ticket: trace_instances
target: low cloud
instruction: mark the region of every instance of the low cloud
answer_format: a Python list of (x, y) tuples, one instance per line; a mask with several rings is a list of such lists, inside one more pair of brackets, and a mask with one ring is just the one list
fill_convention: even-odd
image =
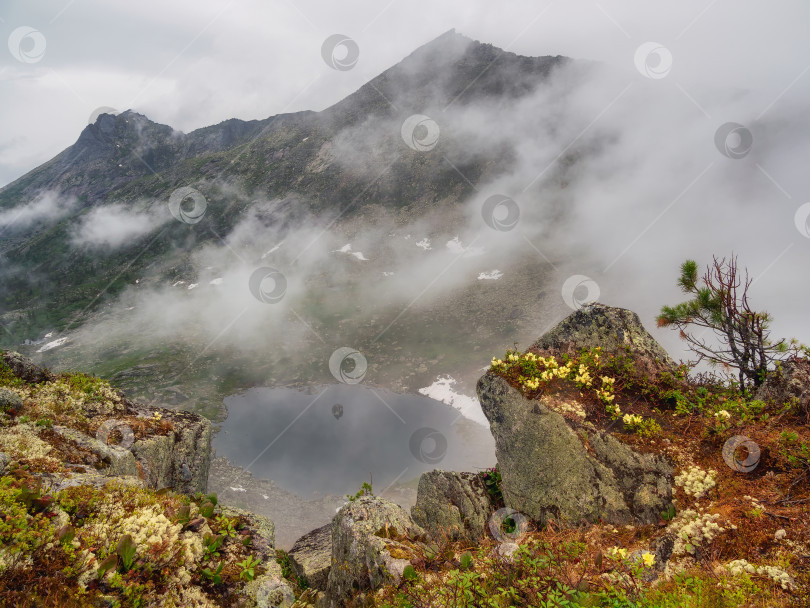
[(53, 223), (69, 214), (76, 206), (76, 198), (66, 198), (49, 191), (44, 193), (29, 203), (5, 210), (0, 210), (0, 233), (11, 233), (23, 230), (40, 223)]
[(120, 203), (94, 209), (83, 218), (73, 236), (73, 244), (79, 246), (100, 247), (113, 249), (130, 244), (155, 230), (170, 219), (165, 208), (158, 208), (155, 204), (139, 211)]

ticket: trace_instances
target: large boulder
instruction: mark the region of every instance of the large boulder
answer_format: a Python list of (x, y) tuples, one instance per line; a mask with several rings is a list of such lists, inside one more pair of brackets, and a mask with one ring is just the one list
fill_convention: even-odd
[(584, 348), (602, 347), (603, 352), (614, 353), (628, 350), (635, 361), (638, 370), (649, 374), (674, 368), (676, 364), (643, 326), (637, 314), (627, 309), (618, 308), (596, 303), (592, 303), (581, 308), (566, 318), (531, 346), (531, 350), (574, 353)]
[(265, 568), (265, 573), (248, 582), (243, 591), (247, 601), (241, 605), (247, 608), (290, 608), (295, 602), (294, 593), (288, 582), (283, 577), (281, 567), (274, 561), (268, 561), (263, 564)]
[(780, 369), (769, 374), (765, 381), (757, 390), (754, 396), (758, 399), (772, 401), (780, 404), (785, 404), (795, 401), (800, 411), (810, 415), (810, 359), (792, 358), (781, 362)]
[(220, 504), (222, 515), (229, 518), (240, 517), (247, 522), (243, 532), (248, 531), (252, 540), (250, 547), (253, 554), (260, 559), (264, 572), (248, 583), (243, 590), (245, 601), (240, 605), (246, 608), (286, 608), (292, 606), (295, 601), (294, 593), (290, 584), (283, 576), (281, 566), (277, 563), (274, 545), (275, 526), (269, 518), (236, 507)]
[(372, 496), (365, 496), (350, 502), (343, 506), (334, 517), (331, 525), (332, 541), (332, 563), (327, 582), (327, 594), (331, 608), (339, 608), (355, 592), (362, 592), (376, 589), (386, 584), (398, 584), (405, 568), (414, 554), (414, 543), (425, 539), (425, 532), (401, 506), (381, 498)]
[[(560, 414), (553, 395), (545, 394), (538, 399), (529, 400), (496, 373), (488, 372), (478, 381), (477, 390), (480, 402), (494, 436), (505, 504), (542, 523), (551, 519), (567, 525), (601, 521), (617, 524), (654, 523), (671, 504), (673, 467), (665, 457), (652, 454), (640, 454), (611, 435), (580, 419), (569, 419)], [(554, 353), (575, 352), (583, 348), (602, 347), (603, 352), (626, 351), (649, 372), (665, 369), (674, 365), (666, 353), (645, 330), (636, 315), (630, 311), (594, 304), (577, 311), (540, 339), (532, 348)]]
[(222, 515), (232, 518), (235, 517), (241, 517), (247, 521), (247, 527), (251, 533), (252, 541), (251, 548), (260, 553), (267, 558), (271, 558), (275, 562), (275, 526), (273, 521), (269, 518), (265, 516), (233, 506), (219, 503)]
[(0, 388), (0, 412), (9, 414), (13, 416), (18, 414), (23, 409), (23, 402), (18, 394), (10, 390), (4, 388)]
[(14, 375), (29, 383), (39, 383), (53, 379), (53, 375), (46, 370), (38, 366), (29, 358), (17, 352), (9, 351), (5, 351), (0, 354), (0, 360), (9, 367)]
[(163, 420), (170, 422), (174, 428), (173, 432), (163, 435), (154, 435), (134, 442), (130, 449), (140, 464), (141, 472), (151, 487), (160, 488), (169, 487), (176, 491), (190, 494), (206, 491), (211, 457), (211, 424), (209, 420), (199, 415), (190, 412), (151, 408), (144, 406), (134, 406), (134, 412), (141, 416), (150, 417), (156, 412), (161, 414)]
[[(211, 441), (211, 421), (193, 413), (128, 405), (127, 415), (136, 414), (142, 418), (152, 418), (156, 412), (174, 428), (166, 434), (149, 435), (134, 441), (131, 446), (125, 447), (107, 444), (96, 437), (89, 436), (79, 430), (57, 425), (53, 427), (53, 431), (83, 450), (91, 452), (97, 456), (103, 465), (98, 472), (108, 476), (136, 476), (144, 481), (146, 487), (157, 489), (168, 487), (178, 492), (189, 494), (206, 491), (210, 463)], [(108, 429), (130, 426), (123, 420), (117, 424), (113, 418)]]
[(291, 562), (297, 576), (306, 580), (309, 587), (324, 592), (327, 588), (328, 577), (331, 566), (332, 550), (332, 527), (330, 523), (304, 535), (295, 542), (288, 553)]
[(492, 509), (490, 498), (480, 474), (434, 470), (422, 474), (419, 481), (416, 504), (411, 508), (411, 514), (415, 522), (421, 526), (434, 538), (444, 537), (454, 540), (464, 539), (473, 544), (477, 543), (484, 534)]
[(138, 464), (132, 452), (120, 446), (108, 445), (96, 438), (87, 435), (77, 430), (57, 425), (52, 428), (58, 435), (71, 442), (80, 449), (89, 451), (98, 456), (103, 465), (98, 472), (108, 476), (138, 476)]

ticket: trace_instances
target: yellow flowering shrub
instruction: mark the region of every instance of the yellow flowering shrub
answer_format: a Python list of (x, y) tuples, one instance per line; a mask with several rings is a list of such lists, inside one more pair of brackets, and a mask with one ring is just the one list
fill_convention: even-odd
[(606, 410), (614, 419), (620, 417), (621, 409), (613, 403), (615, 399), (615, 378), (599, 373), (601, 363), (597, 348), (582, 360), (568, 359), (560, 362), (555, 356), (545, 357), (529, 352), (523, 354), (509, 349), (503, 359), (492, 357), (490, 370), (508, 377), (516, 377), (517, 384), (526, 395), (540, 390), (541, 385), (557, 380), (571, 381), (580, 389), (592, 390), (605, 406)]

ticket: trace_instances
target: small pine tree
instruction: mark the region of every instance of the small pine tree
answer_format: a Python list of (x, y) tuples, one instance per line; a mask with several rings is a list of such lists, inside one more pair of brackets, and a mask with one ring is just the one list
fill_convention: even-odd
[[(663, 306), (657, 319), (658, 327), (675, 326), (680, 330), (680, 336), (688, 343), (690, 350), (698, 355), (698, 361), (706, 360), (713, 364), (737, 368), (740, 387), (759, 386), (764, 382), (770, 363), (780, 358), (780, 354), (787, 352), (788, 346), (783, 339), (774, 344), (769, 339), (768, 325), (772, 318), (765, 312), (755, 312), (749, 307), (747, 292), (752, 282), (746, 270), (744, 283), (738, 275), (736, 256), (732, 255), (729, 261), (715, 257), (700, 280), (703, 285), (698, 285), (697, 264), (694, 260), (687, 260), (682, 265), (678, 284), (684, 293), (694, 295), (693, 299), (674, 306)], [(713, 330), (720, 342), (719, 346), (708, 345), (700, 336), (685, 331), (690, 326)]]

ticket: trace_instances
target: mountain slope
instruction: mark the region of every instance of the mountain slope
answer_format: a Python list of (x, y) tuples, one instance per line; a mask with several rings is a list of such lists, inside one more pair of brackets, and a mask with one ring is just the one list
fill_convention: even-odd
[[(436, 205), (462, 200), (472, 192), (474, 184), (507, 170), (512, 161), (507, 150), (487, 150), (451, 167), (445, 158), (456, 147), (464, 147), (451, 132), (443, 132), (435, 154), (426, 155), (404, 146), (399, 127), (411, 114), (429, 114), (442, 124), (442, 112), (453, 113), (470, 102), (491, 103), (494, 109), (534, 90), (564, 58), (556, 57), (523, 58), (450, 31), (424, 46), (326, 111), (278, 115), (261, 121), (232, 120), (184, 134), (129, 110), (116, 116), (104, 114), (82, 132), (76, 143), (48, 162), (0, 190), (0, 208), (14, 212), (48, 192), (71, 209), (55, 222), (48, 216), (27, 225), (8, 223), (0, 235), (0, 251), (4, 252), (0, 311), (6, 331), (2, 339), (15, 341), (46, 328), (63, 327), (141, 275), (146, 268), (179, 247), (194, 248), (229, 231), (252, 205), (250, 198), (293, 199), (292, 213), (343, 213), (346, 219), (368, 204), (419, 215)], [(93, 210), (114, 203), (130, 209), (146, 209), (150, 201), (165, 205), (172, 191), (190, 185), (206, 195), (209, 210), (200, 229), (189, 235), (182, 224), (168, 224), (112, 251), (74, 246), (77, 223)], [(355, 132), (374, 132), (372, 139), (357, 143)], [(235, 201), (227, 186), (237, 186), (245, 195)], [(154, 238), (145, 255), (138, 253)]]

